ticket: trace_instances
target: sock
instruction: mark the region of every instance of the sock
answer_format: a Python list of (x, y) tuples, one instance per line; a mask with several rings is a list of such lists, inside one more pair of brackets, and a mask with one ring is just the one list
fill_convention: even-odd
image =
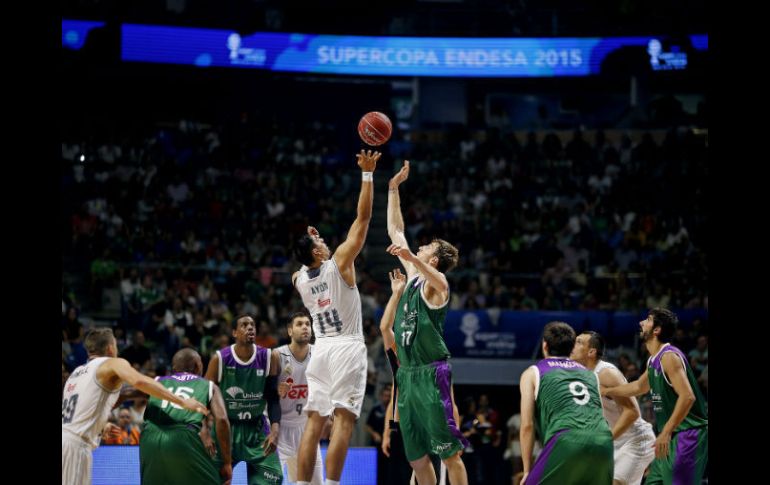
[(327, 478), (325, 482), (325, 485), (340, 485), (340, 482), (335, 480), (332, 480)]

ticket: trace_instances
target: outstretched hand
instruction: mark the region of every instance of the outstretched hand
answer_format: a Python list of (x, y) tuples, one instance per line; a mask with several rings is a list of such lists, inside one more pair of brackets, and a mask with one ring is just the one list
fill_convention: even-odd
[(193, 398), (188, 398), (183, 400), (182, 407), (188, 410), (200, 413), (206, 416), (209, 414), (207, 407), (202, 404), (198, 401)]
[(320, 236), (319, 232), (318, 231), (315, 227), (311, 226), (308, 226), (307, 228), (307, 232), (311, 237), (316, 238)]
[(377, 161), (381, 158), (381, 153), (376, 151), (372, 152), (372, 150), (364, 150), (362, 149), (360, 153), (356, 155), (357, 159), (358, 166), (365, 172), (372, 172), (375, 170)]
[(389, 189), (393, 189), (398, 188), (399, 185), (405, 181), (406, 181), (409, 175), (410, 166), (410, 162), (405, 159), (404, 164), (400, 170), (390, 179), (389, 184)]
[(410, 251), (408, 247), (404, 247), (394, 244), (392, 244), (385, 250), (392, 255), (399, 257), (404, 260), (410, 262), (417, 262), (417, 257)]
[(398, 268), (388, 273), (391, 283), (391, 289), (394, 294), (398, 294), (402, 293), (406, 285), (406, 275), (402, 274), (400, 269)]
[(291, 385), (285, 381), (278, 383), (278, 393), (280, 398), (285, 398), (291, 388)]

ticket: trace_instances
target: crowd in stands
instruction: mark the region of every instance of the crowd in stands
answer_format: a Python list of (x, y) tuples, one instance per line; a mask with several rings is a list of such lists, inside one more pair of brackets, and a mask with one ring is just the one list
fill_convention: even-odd
[[(158, 126), (146, 132), (120, 132), (101, 137), (64, 137), (61, 152), (63, 286), (62, 317), (62, 377), (88, 358), (82, 343), (86, 317), (100, 312), (105, 291), (119, 294), (119, 316), (112, 319), (121, 355), (148, 376), (166, 374), (172, 354), (181, 347), (196, 347), (207, 364), (212, 352), (231, 343), (230, 325), (236, 315), (250, 313), (258, 323), (257, 344), (272, 347), (288, 342), (284, 326), (290, 314), (302, 306), (289, 278), (298, 265), (292, 255), (292, 243), (313, 224), (333, 249), (338, 245), (353, 218), (359, 189), (358, 172), (333, 125), (316, 122), (285, 126), (245, 119), (233, 126), (210, 125), (188, 120)], [(439, 138), (416, 134), (394, 142), (400, 157), (377, 168), (385, 178), (408, 157), (413, 172), (401, 195), (408, 239), (414, 248), (440, 236), (458, 245), (461, 257), (457, 270), (448, 275), (452, 286), (451, 309), (558, 310), (642, 310), (649, 307), (708, 308), (705, 195), (707, 143), (690, 130), (671, 130), (661, 134), (631, 133), (612, 138), (601, 131), (584, 134), (471, 132)], [(357, 263), (370, 365), (367, 413), (390, 375), (374, 315), (389, 297), (384, 275), (371, 274), (370, 253), (381, 248), (365, 248)], [(505, 417), (492, 417), (481, 395), (462, 412), (483, 416), (493, 426), (482, 430), (463, 421), (464, 432), (472, 434), (480, 484), (506, 452), (506, 437), (488, 431), (505, 431)], [(708, 348), (706, 322), (698, 320), (691, 329), (681, 329), (676, 342), (690, 357), (705, 392), (708, 388)], [(144, 403), (130, 402), (114, 416), (125, 434), (111, 439), (131, 442)], [(630, 379), (644, 370), (644, 360), (633, 352), (621, 368)], [(368, 437), (363, 427), (354, 438), (362, 445)]]

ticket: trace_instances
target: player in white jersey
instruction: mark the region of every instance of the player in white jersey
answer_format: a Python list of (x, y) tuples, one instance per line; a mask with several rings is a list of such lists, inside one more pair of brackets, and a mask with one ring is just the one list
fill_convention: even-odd
[(102, 431), (106, 424), (112, 408), (117, 404), (121, 385), (124, 381), (139, 391), (169, 401), (192, 411), (208, 414), (207, 408), (195, 399), (182, 399), (152, 379), (137, 372), (125, 359), (117, 358), (117, 344), (111, 328), (98, 328), (89, 332), (85, 339), (85, 345), (89, 358), (88, 362), (74, 370), (65, 384), (62, 405), (62, 485), (72, 485), (91, 484), (92, 450), (99, 445)]
[(308, 419), (298, 454), (298, 485), (306, 485), (310, 481), (316, 457), (316, 450), (327, 417), (334, 413), (334, 423), (326, 460), (327, 485), (335, 485), (339, 483), (355, 421), (359, 417), (366, 387), (367, 353), (363, 335), (360, 297), (356, 283), (354, 262), (364, 245), (372, 212), (373, 196), (373, 173), (381, 153), (362, 150), (357, 156), (359, 166), (362, 170), (362, 183), (357, 209), (357, 216), (349, 230), (345, 241), (332, 253), (315, 228), (309, 226), (307, 232), (295, 245), (295, 256), (305, 266), (292, 275), (292, 280), (312, 318), (316, 340), (313, 357), (308, 366), (306, 373), (308, 384), (308, 401), (305, 407)]
[[(307, 420), (307, 415), (302, 412), (307, 403), (308, 391), (306, 369), (311, 357), (313, 346), (309, 343), (311, 338), (311, 320), (306, 312), (298, 312), (293, 314), (287, 327), (290, 344), (273, 349), (272, 353), (277, 362), (278, 374), (278, 392), (280, 396), (281, 412), (281, 425), (278, 443), (278, 454), (288, 483), (297, 482), (297, 455), (301, 439)], [(323, 466), (320, 445), (318, 445), (311, 483), (313, 485), (323, 485)]]
[[(602, 396), (604, 415), (612, 430), (614, 450), (614, 466), (613, 485), (640, 485), (645, 470), (654, 458), (654, 449), (655, 437), (651, 424), (642, 419), (638, 402), (633, 398), (609, 398)], [(578, 335), (570, 358), (580, 363), (597, 374), (601, 385), (605, 387), (613, 387), (627, 383), (626, 379), (616, 366), (600, 359), (604, 353), (604, 339), (597, 332), (587, 331)]]

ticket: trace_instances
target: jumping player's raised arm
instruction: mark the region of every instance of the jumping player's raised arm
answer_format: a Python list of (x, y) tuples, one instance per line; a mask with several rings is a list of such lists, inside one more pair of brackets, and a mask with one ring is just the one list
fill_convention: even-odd
[(380, 326), (384, 346), (386, 351), (394, 346), (395, 342), (395, 336), (393, 328), (397, 305), (400, 298), (403, 293), (406, 283), (406, 277), (401, 273), (400, 269), (395, 269), (388, 274), (391, 282), (392, 294), (386, 306), (381, 319)]
[[(410, 167), (409, 161), (405, 159), (404, 166), (390, 180), (388, 186), (387, 227), (388, 233), (392, 244), (407, 248), (408, 246), (405, 236), (405, 225), (401, 211), (400, 202), (399, 185), (404, 182), (408, 178)], [(398, 256), (406, 271), (407, 277), (407, 281), (411, 279), (417, 271), (413, 263)]]
[(372, 214), (373, 196), (373, 182), (372, 173), (375, 169), (382, 153), (362, 150), (357, 156), (357, 162), (362, 171), (362, 184), (357, 209), (357, 217), (351, 226), (346, 239), (337, 249), (333, 256), (343, 278), (350, 287), (355, 285), (354, 261), (364, 246)]
[(429, 300), (434, 300), (433, 296), (435, 296), (435, 301), (431, 301), (432, 304), (441, 305), (448, 299), (449, 285), (445, 275), (433, 266), (422, 261), (406, 247), (402, 247), (398, 245), (392, 244), (386, 250), (386, 251), (402, 260), (410, 262), (416, 270), (420, 272), (425, 277), (427, 286), (426, 290), (426, 294)]

